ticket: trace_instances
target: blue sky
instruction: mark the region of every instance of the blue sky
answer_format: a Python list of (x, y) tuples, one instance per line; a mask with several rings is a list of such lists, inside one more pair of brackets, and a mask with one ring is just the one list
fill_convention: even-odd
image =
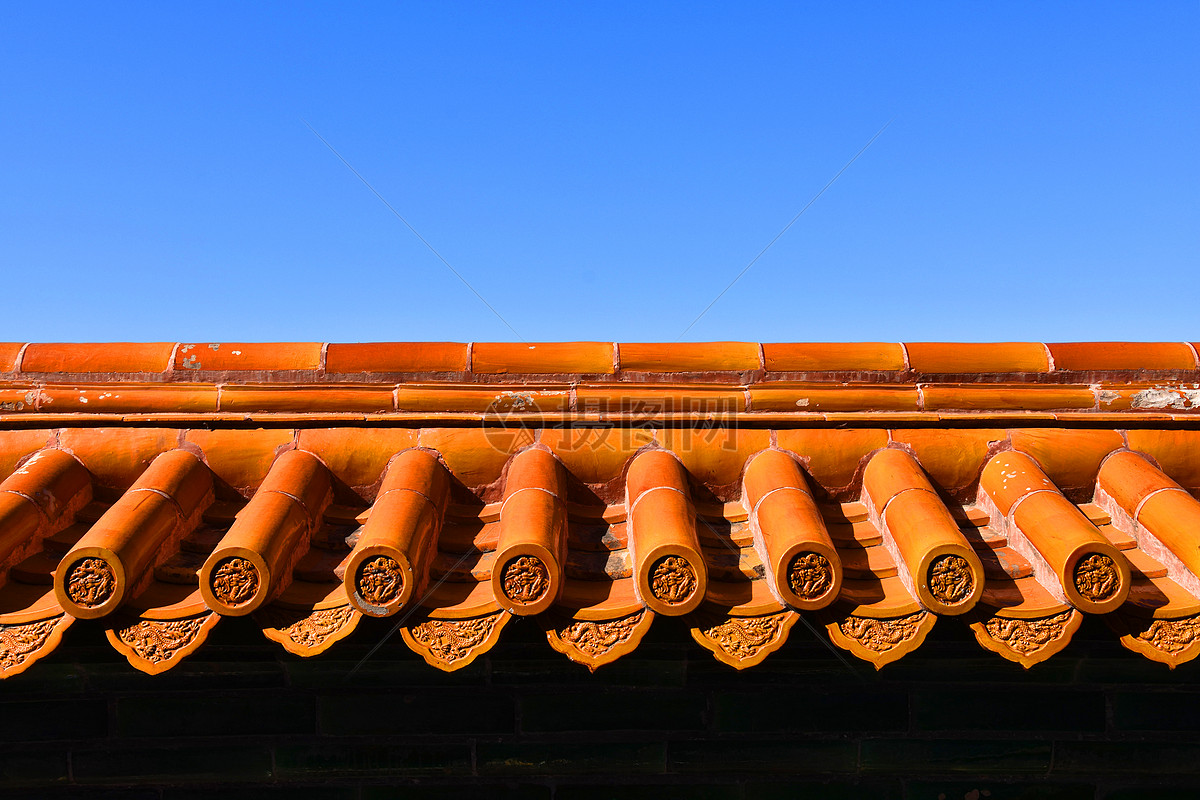
[[(203, 4), (8, 4), (0, 21), (0, 258), (8, 289), (3, 336), (6, 340), (575, 340), (1181, 340), (1200, 336), (1200, 3), (1142, 4), (663, 4)], [(307, 128), (306, 119), (489, 301), (513, 330), (491, 313)], [(892, 124), (698, 323), (686, 326), (889, 119)]]

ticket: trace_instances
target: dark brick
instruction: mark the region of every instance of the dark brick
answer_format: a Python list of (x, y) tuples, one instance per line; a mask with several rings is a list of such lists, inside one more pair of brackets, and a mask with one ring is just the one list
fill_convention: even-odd
[(379, 660), (371, 659), (362, 664), (359, 660), (330, 660), (323, 656), (289, 662), (284, 665), (291, 686), (353, 690), (383, 686), (391, 688), (414, 687), (451, 687), (484, 685), (486, 676), (485, 662), (480, 659), (458, 670), (447, 672), (432, 668), (423, 660), (411, 661)]
[(666, 761), (666, 744), (661, 742), (643, 742), (613, 741), (586, 743), (555, 741), (556, 742), (478, 743), (477, 748), (477, 768), (480, 774), (530, 774), (549, 775), (663, 773)]
[(50, 788), (42, 787), (32, 790), (5, 792), (3, 800), (160, 800), (160, 791), (155, 788), (132, 787), (108, 788), (70, 786)]
[(184, 694), (162, 696), (145, 694), (120, 698), (117, 702), (117, 727), (119, 735), (137, 737), (261, 735), (266, 734), (311, 734), (315, 732), (314, 701), (312, 697), (294, 693), (264, 692), (244, 693), (222, 695)]
[(1075, 741), (1077, 742), (1055, 742), (1054, 773), (1143, 775), (1152, 776), (1189, 775), (1200, 773), (1200, 743), (1163, 742)]
[(486, 798), (490, 800), (550, 800), (553, 790), (546, 785), (482, 782), (466, 779), (450, 783), (426, 783), (410, 786), (367, 786), (362, 789), (361, 800), (446, 800), (450, 798)]
[(1127, 686), (1133, 684), (1154, 684), (1166, 686), (1176, 686), (1196, 683), (1200, 678), (1200, 661), (1187, 662), (1173, 670), (1166, 665), (1140, 656), (1136, 656), (1126, 651), (1107, 658), (1101, 657), (1087, 658), (1081, 662), (1077, 678), (1080, 684), (1101, 683)]
[(61, 752), (41, 752), (15, 751), (5, 748), (0, 748), (0, 786), (51, 785), (55, 782), (66, 782), (68, 775), (66, 754)]
[(727, 773), (742, 772), (765, 773), (790, 773), (798, 775), (849, 772), (855, 770), (857, 761), (857, 747), (854, 742), (839, 740), (812, 740), (790, 741), (775, 738), (769, 739), (716, 741), (716, 740), (671, 742), (669, 746), (669, 762), (672, 769), (684, 773)]
[(1200, 789), (1194, 784), (1189, 785), (1137, 786), (1127, 786), (1115, 788), (1100, 795), (1101, 800), (1195, 800), (1200, 797)]
[(735, 784), (642, 784), (601, 785), (563, 785), (556, 788), (554, 800), (743, 800), (742, 788)]
[(512, 733), (515, 729), (514, 701), (500, 692), (486, 691), (429, 690), (409, 693), (342, 693), (323, 696), (319, 699), (319, 716), (322, 733), (339, 735), (440, 734), (469, 734)]
[(35, 700), (24, 702), (0, 702), (0, 741), (11, 742), (99, 738), (107, 734), (107, 703), (100, 699), (79, 698), (68, 700)]
[(267, 780), (271, 777), (271, 757), (267, 748), (247, 745), (235, 746), (212, 746), (193, 745), (176, 748), (117, 748), (77, 751), (71, 755), (74, 779), (80, 783), (105, 782), (169, 782), (180, 779), (236, 781)]
[(0, 682), (0, 701), (16, 699), (28, 699), (31, 695), (44, 694), (65, 695), (78, 693), (84, 690), (85, 686), (83, 671), (74, 663), (48, 663), (41, 661), (29, 667), (22, 673), (11, 676)]
[(1104, 695), (1097, 691), (1075, 691), (1064, 689), (998, 689), (992, 686), (973, 689), (943, 687), (914, 694), (914, 726), (927, 730), (1008, 730), (1012, 731), (1051, 730), (1084, 732), (1105, 730), (1106, 703)]
[(752, 783), (745, 786), (744, 800), (852, 800), (900, 800), (903, 796), (903, 788), (898, 781), (888, 782), (837, 782), (821, 783), (789, 781), (774, 783)]
[(1117, 729), (1135, 731), (1196, 731), (1200, 726), (1200, 693), (1176, 691), (1150, 691), (1146, 692), (1117, 692), (1113, 699), (1113, 721)]
[(902, 774), (907, 773), (930, 774), (967, 772), (979, 775), (1042, 774), (1049, 769), (1051, 758), (1051, 744), (1047, 742), (1000, 740), (967, 740), (869, 739), (862, 742), (861, 750), (863, 771)]
[(88, 664), (84, 669), (89, 689), (102, 692), (127, 691), (215, 690), (224, 692), (245, 689), (283, 688), (285, 684), (283, 667), (273, 660), (261, 661), (207, 662), (186, 660), (165, 673), (151, 676), (136, 670), (126, 662), (115, 664)]
[[(687, 661), (687, 682), (689, 686), (712, 687), (752, 687), (764, 685), (804, 686), (851, 685), (859, 686), (880, 683), (878, 673), (869, 665), (848, 656), (846, 661), (840, 661), (827, 652), (814, 650), (809, 658), (788, 657), (782, 652), (774, 653), (759, 665), (747, 670), (737, 671), (711, 657)], [(798, 629), (793, 629), (794, 636)]]
[(359, 795), (357, 787), (299, 786), (254, 786), (232, 787), (221, 784), (210, 788), (192, 787), (170, 787), (163, 790), (163, 800), (234, 800), (325, 800), (358, 800)]
[(471, 769), (471, 749), (469, 744), (397, 744), (323, 739), (319, 743), (295, 745), (281, 745), (275, 748), (275, 763), (277, 775), (280, 779), (310, 779), (341, 775), (377, 775), (381, 776), (469, 774)]
[(969, 683), (995, 684), (1002, 683), (1026, 685), (1071, 683), (1075, 681), (1078, 662), (1066, 654), (1059, 654), (1028, 669), (994, 654), (979, 652), (980, 648), (975, 644), (974, 653), (935, 659), (913, 656), (926, 656), (924, 650), (885, 667), (879, 675), (888, 682), (907, 682), (958, 685)]
[(556, 654), (547, 658), (498, 661), (492, 658), (491, 680), (493, 684), (534, 685), (539, 687), (557, 685), (578, 685), (616, 687), (683, 686), (686, 674), (686, 661), (681, 658), (666, 660), (654, 660), (629, 656), (600, 667), (593, 674), (586, 666), (572, 662), (564, 656)]
[(1003, 783), (977, 780), (973, 781), (941, 781), (911, 782), (907, 784), (907, 800), (1095, 800), (1096, 786), (1085, 784), (1030, 783)]
[(714, 728), (720, 732), (800, 731), (875, 731), (908, 729), (908, 694), (900, 690), (871, 687), (826, 689), (802, 684), (789, 691), (755, 692), (719, 692), (714, 699)]
[(707, 699), (704, 695), (674, 691), (647, 692), (618, 690), (570, 693), (538, 693), (520, 698), (522, 732), (564, 731), (661, 730), (683, 731), (704, 729)]

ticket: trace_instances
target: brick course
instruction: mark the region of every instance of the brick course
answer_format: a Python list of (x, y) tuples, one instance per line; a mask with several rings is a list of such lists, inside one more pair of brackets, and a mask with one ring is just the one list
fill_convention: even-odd
[(215, 631), (207, 649), (167, 674), (152, 677), (136, 672), (86, 623), (37, 669), (0, 683), (0, 795), (9, 798), (99, 797), (174, 800), (219, 794), (224, 798), (375, 798), (479, 796), (552, 800), (821, 797), (946, 798), (1083, 798), (1175, 797), (1200, 773), (1200, 668), (1188, 663), (1173, 671), (1126, 651), (1092, 618), (1059, 657), (1029, 669), (981, 653), (965, 625), (940, 624), (920, 650), (882, 670), (843, 661), (810, 635), (798, 634), (757, 668), (737, 673), (685, 638), (680, 621), (656, 626), (636, 652), (594, 674), (551, 653), (536, 621), (515, 619), (501, 644), (460, 673), (431, 671), (394, 636), (351, 677), (350, 672), (391, 626), (372, 619), (320, 660), (291, 657), (263, 638), (250, 619), (230, 620)]

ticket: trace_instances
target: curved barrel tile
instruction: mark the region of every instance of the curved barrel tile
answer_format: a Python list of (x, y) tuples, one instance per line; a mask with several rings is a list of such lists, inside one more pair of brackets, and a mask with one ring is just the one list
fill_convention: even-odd
[(304, 451), (290, 450), (276, 459), (262, 484), (200, 569), (200, 590), (208, 607), (225, 616), (242, 616), (250, 613), (284, 589), (290, 581), (292, 568), (306, 549), (307, 539), (314, 530), (331, 498), (331, 480), (327, 468), (314, 456)]
[(786, 605), (803, 610), (824, 608), (836, 599), (841, 590), (843, 575), (842, 563), (804, 476), (795, 460), (783, 451), (766, 451), (752, 458), (746, 468), (743, 484), (743, 499), (748, 511), (755, 546), (765, 567), (765, 577), (777, 598)]
[(1118, 609), (1130, 595), (1131, 579), (1129, 562), (1080, 510), (1057, 489), (1032, 458), (1016, 450), (996, 454), (984, 467), (980, 485), (981, 499), (994, 508), (1012, 547), (1029, 560), (1040, 584), (1059, 600), (1089, 613), (1104, 614)]
[(900, 568), (898, 574), (909, 590), (925, 608), (942, 615), (962, 615), (973, 608), (983, 592), (984, 578), (982, 563), (939, 497), (920, 466), (910, 454), (898, 449), (884, 449), (872, 457), (864, 473), (864, 499), (880, 521), (885, 544)]
[(62, 450), (46, 449), (36, 453), (0, 484), (0, 578), (4, 577), (10, 568), (38, 550), (44, 538), (70, 525), (78, 511), (92, 500), (92, 477), (77, 459)]
[(133, 485), (91, 528), (61, 560), (54, 576), (55, 595), (64, 610), (76, 618), (95, 619), (110, 614), (146, 587), (153, 578), (152, 567), (163, 551), (173, 551), (179, 540), (199, 523), (201, 514), (213, 500), (213, 479), (209, 470), (192, 452), (173, 450), (159, 455)]
[(557, 601), (563, 589), (563, 565), (566, 559), (567, 532), (566, 479), (564, 468), (549, 451), (530, 448), (513, 457), (506, 477), (505, 494), (500, 513), (500, 528), (491, 580), (492, 589), (498, 603), (510, 613), (525, 616), (543, 612)]
[(415, 595), (424, 591), (443, 521), (449, 490), (449, 475), (435, 456), (427, 451), (412, 449), (397, 454), (388, 464), (379, 493), (345, 569), (344, 586), (349, 601), (360, 613), (377, 617), (393, 615), (409, 605)]
[(1127, 450), (1112, 454), (1103, 464), (1099, 472), (1097, 499), (1111, 514), (1124, 516), (1129, 522), (1140, 549), (1163, 564), (1167, 570), (1167, 575), (1194, 596), (1200, 597), (1200, 549), (1196, 546), (1200, 533), (1200, 502), (1177, 483), (1139, 454)]
[(699, 606), (707, 591), (708, 576), (696, 531), (696, 513), (691, 501), (686, 472), (680, 462), (670, 453), (658, 450), (644, 451), (634, 458), (628, 471), (626, 491), (629, 525), (629, 542), (634, 568), (635, 590), (643, 603), (657, 614), (678, 616), (691, 612)]

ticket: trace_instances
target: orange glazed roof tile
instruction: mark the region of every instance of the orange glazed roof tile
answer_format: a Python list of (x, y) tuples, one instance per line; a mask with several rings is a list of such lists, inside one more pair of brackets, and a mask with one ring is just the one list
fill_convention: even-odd
[(494, 645), (513, 615), (537, 618), (552, 649), (594, 670), (633, 651), (658, 616), (680, 617), (714, 658), (740, 670), (770, 657), (800, 619), (824, 627), (830, 643), (880, 667), (919, 647), (934, 625), (967, 625), (983, 648), (1028, 667), (1067, 647), (1084, 614), (1100, 615), (1128, 648), (1171, 667), (1200, 655), (1200, 364), (1190, 343), (635, 344), (585, 343), (0, 344), (0, 676), (21, 673), (56, 646), (72, 625), (98, 626), (138, 670), (162, 673), (196, 650), (223, 617), (247, 616), (291, 653), (315, 657), (351, 633), (362, 616), (395, 617), (403, 641), (433, 667), (457, 670)]

